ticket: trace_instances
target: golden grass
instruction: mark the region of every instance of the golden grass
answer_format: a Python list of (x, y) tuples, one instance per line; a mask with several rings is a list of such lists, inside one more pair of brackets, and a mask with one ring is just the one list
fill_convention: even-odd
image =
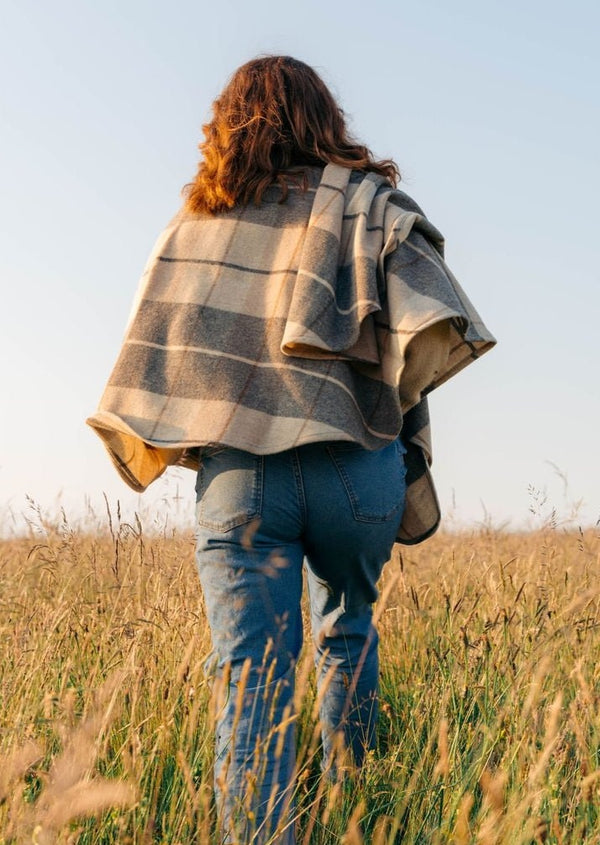
[[(299, 732), (298, 841), (311, 845), (400, 842), (505, 845), (516, 843), (600, 843), (600, 540), (595, 532), (565, 533), (548, 527), (536, 533), (518, 535), (489, 530), (436, 537), (415, 549), (404, 548), (385, 570), (378, 611), (381, 640), (381, 711), (378, 747), (359, 774), (331, 785), (319, 777), (314, 684), (310, 667), (310, 646), (298, 671)], [(0, 551), (0, 843), (215, 843), (212, 797), (210, 693), (202, 666), (211, 648), (194, 561), (192, 536), (145, 537), (141, 524), (116, 521), (106, 533), (73, 532), (66, 523), (40, 528), (39, 536), (2, 541)]]

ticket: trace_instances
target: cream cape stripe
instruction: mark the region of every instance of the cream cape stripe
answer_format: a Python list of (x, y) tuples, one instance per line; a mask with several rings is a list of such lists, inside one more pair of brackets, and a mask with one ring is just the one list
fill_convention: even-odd
[(201, 447), (222, 444), (265, 455), (315, 441), (350, 440), (370, 449), (381, 448), (401, 433), (407, 449), (407, 502), (398, 540), (405, 543), (419, 542), (434, 531), (439, 522), (439, 508), (429, 469), (431, 461), (429, 418), (425, 395), (496, 343), (443, 261), (443, 239), (412, 200), (379, 177), (331, 165), (308, 170), (309, 190), (290, 189), (288, 201), (279, 204), (279, 188), (270, 188), (260, 206), (249, 205), (212, 217), (180, 212), (160, 236), (142, 277), (122, 348), (97, 411), (88, 421), (103, 441), (122, 478), (135, 490), (142, 491), (172, 463), (197, 469)]

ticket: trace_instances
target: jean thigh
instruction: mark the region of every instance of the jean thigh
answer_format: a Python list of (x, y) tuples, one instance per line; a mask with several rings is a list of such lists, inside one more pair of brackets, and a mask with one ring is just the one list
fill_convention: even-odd
[(219, 532), (226, 532), (251, 522), (261, 516), (263, 493), (263, 457), (232, 448), (224, 448), (202, 458), (196, 482), (197, 506), (197, 521), (200, 526)]
[(302, 642), (302, 625), (300, 607), (302, 584), (302, 548), (293, 555), (288, 552), (284, 561), (278, 554), (264, 550), (249, 549), (243, 541), (231, 542), (206, 529), (199, 529), (196, 560), (212, 637), (213, 653), (218, 669), (230, 662), (234, 675), (248, 657), (252, 665), (252, 675), (248, 682), (250, 687), (258, 685), (263, 674), (260, 667), (278, 663), (275, 678), (284, 673), (297, 658)]
[(257, 456), (236, 449), (224, 449), (206, 458), (198, 475), (196, 558), (216, 655), (220, 666), (230, 662), (239, 667), (247, 657), (259, 669), (268, 647), (271, 661), (277, 660), (277, 672), (284, 672), (296, 658), (302, 641), (300, 607), (303, 548), (295, 532), (271, 531), (274, 522), (286, 522), (273, 513), (273, 505), (290, 487), (285, 482), (285, 460), (274, 461), (272, 456)]

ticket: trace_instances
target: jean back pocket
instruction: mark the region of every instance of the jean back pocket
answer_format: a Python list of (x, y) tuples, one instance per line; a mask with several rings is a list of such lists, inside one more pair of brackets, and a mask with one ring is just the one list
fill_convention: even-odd
[(263, 492), (263, 457), (232, 448), (225, 448), (211, 454), (205, 455), (202, 459), (196, 482), (197, 518), (199, 525), (220, 532), (226, 532), (246, 524), (261, 516)]
[(353, 515), (356, 520), (363, 522), (382, 523), (401, 515), (404, 506), (405, 494), (405, 477), (404, 448), (399, 439), (379, 450), (369, 451), (345, 442), (328, 444), (327, 450), (338, 472), (349, 499)]

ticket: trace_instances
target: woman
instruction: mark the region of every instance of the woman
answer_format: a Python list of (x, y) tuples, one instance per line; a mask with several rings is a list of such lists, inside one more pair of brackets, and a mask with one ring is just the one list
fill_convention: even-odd
[(314, 69), (288, 56), (268, 56), (239, 67), (214, 104), (212, 120), (204, 127), (203, 158), (182, 210), (162, 234), (147, 265), (122, 350), (96, 415), (88, 420), (102, 438), (124, 480), (141, 491), (173, 462), (197, 469), (197, 560), (213, 639), (216, 675), (221, 680), (217, 723), (215, 784), (226, 840), (294, 842), (294, 669), (302, 643), (301, 597), (303, 564), (306, 569), (319, 688), (324, 770), (332, 773), (344, 757), (357, 767), (374, 743), (377, 714), (377, 635), (371, 618), (377, 580), (396, 540), (416, 543), (434, 531), (440, 517), (428, 467), (430, 459), (426, 394), (495, 343), (442, 260), (443, 239), (410, 198), (395, 189), (399, 173), (393, 161), (376, 161), (368, 149), (349, 137), (341, 110)]

